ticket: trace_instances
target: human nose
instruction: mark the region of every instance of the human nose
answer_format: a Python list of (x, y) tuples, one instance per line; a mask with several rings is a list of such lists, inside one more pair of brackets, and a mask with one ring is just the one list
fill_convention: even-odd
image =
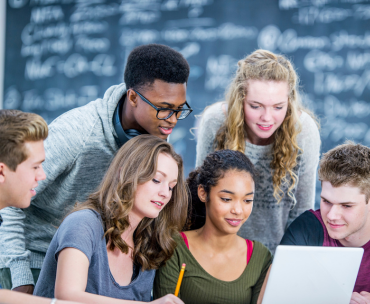
[(265, 108), (262, 113), (261, 118), (264, 121), (270, 121), (272, 117), (271, 109), (267, 108)]
[(327, 214), (327, 218), (330, 220), (335, 220), (340, 219), (341, 215), (341, 208), (340, 210), (341, 206), (339, 205), (333, 205), (332, 207), (331, 205), (329, 212)]
[(176, 112), (174, 112), (170, 117), (166, 119), (166, 121), (174, 125), (176, 124), (178, 120), (177, 117)]
[(40, 167), (37, 173), (36, 178), (37, 181), (41, 180), (45, 180), (46, 179), (46, 175), (42, 166), (41, 164)]
[(233, 206), (231, 212), (232, 213), (237, 215), (242, 213), (242, 208), (241, 203), (240, 201), (236, 201)]
[(163, 183), (161, 187), (160, 188), (159, 195), (164, 198), (168, 198), (171, 197), (171, 193), (169, 185), (167, 183)]

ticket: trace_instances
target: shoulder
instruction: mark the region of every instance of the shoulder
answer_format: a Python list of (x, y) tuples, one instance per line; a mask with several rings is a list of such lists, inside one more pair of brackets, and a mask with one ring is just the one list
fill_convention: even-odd
[(263, 269), (267, 269), (272, 262), (272, 255), (270, 251), (266, 246), (261, 243), (257, 241), (253, 241), (253, 250), (252, 255), (250, 261), (250, 263), (255, 265), (259, 271), (263, 271)]
[(285, 233), (281, 241), (280, 245), (307, 245), (318, 246), (322, 245), (324, 234), (322, 225), (315, 215), (309, 210), (303, 213), (292, 222)]
[(90, 231), (94, 234), (99, 234), (103, 231), (101, 219), (100, 215), (96, 211), (89, 209), (83, 209), (85, 210), (80, 210), (72, 213), (67, 216), (62, 223), (58, 230), (59, 234), (64, 233), (70, 233), (71, 230), (77, 233), (82, 234), (85, 232)]
[(211, 105), (205, 108), (205, 109), (201, 116), (202, 118), (202, 122), (205, 123), (216, 125), (221, 125), (224, 121), (226, 117), (227, 113), (223, 109), (222, 105), (225, 103), (221, 102), (218, 102), (216, 103)]
[(304, 111), (302, 111), (300, 118), (301, 127), (301, 131), (298, 136), (298, 140), (309, 140), (314, 141), (318, 143), (320, 143), (320, 137), (318, 125), (314, 118), (311, 115)]
[(320, 153), (320, 149), (321, 141), (318, 126), (312, 116), (303, 111), (300, 117), (301, 125), (301, 131), (297, 137), (297, 141), (299, 146), (303, 151), (303, 156), (304, 162), (307, 162), (316, 168), (316, 166), (319, 160)]
[(261, 243), (257, 241), (253, 241), (253, 255), (256, 251), (260, 257), (264, 259), (268, 259), (272, 258), (272, 255), (270, 251), (266, 246)]

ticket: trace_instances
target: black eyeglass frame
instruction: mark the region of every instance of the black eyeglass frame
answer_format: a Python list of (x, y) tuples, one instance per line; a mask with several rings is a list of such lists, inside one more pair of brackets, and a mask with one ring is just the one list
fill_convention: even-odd
[[(141, 94), (137, 91), (133, 89), (133, 91), (137, 93), (144, 102), (145, 102), (154, 108), (157, 112), (156, 117), (160, 120), (165, 120), (169, 118), (175, 113), (176, 113), (176, 118), (179, 120), (186, 119), (184, 118), (188, 117), (193, 110), (185, 100), (185, 105), (189, 108), (179, 110), (167, 108), (159, 108), (157, 107), (153, 104)], [(159, 118), (158, 115), (161, 110), (170, 111), (172, 112), (166, 117), (164, 118)], [(185, 117), (179, 118), (177, 115), (177, 113), (181, 112), (185, 112), (183, 111), (188, 111), (188, 112)]]

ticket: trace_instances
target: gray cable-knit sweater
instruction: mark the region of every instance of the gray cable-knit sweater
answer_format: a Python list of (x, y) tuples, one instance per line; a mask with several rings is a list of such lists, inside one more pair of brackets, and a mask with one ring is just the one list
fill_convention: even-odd
[(23, 285), (34, 284), (33, 278), (30, 268), (41, 269), (45, 255), (52, 238), (65, 215), (69, 212), (77, 201), (81, 202), (85, 201), (87, 197), (100, 183), (114, 155), (119, 148), (115, 140), (116, 135), (113, 124), (113, 114), (120, 99), (127, 91), (124, 83), (110, 87), (106, 92), (103, 99), (93, 101), (82, 107), (74, 109), (62, 115), (52, 122), (49, 128), (49, 135), (45, 142), (46, 159), (43, 165), (47, 178), (36, 188), (37, 194), (33, 199), (29, 208), (22, 210), (11, 206), (0, 211), (4, 221), (0, 229), (0, 268), (9, 267), (11, 272), (13, 288)]
[[(272, 173), (270, 168), (270, 164), (272, 160), (272, 144), (264, 146), (259, 146), (246, 142), (246, 146), (245, 153), (254, 165), (259, 175), (255, 183), (255, 192), (253, 210), (250, 217), (241, 228), (238, 233), (242, 237), (247, 239), (256, 240), (268, 247), (273, 253), (280, 241), (287, 227), (295, 218), (308, 209), (314, 209), (315, 195), (316, 175), (320, 151), (320, 135), (316, 124), (310, 115), (302, 111), (300, 118), (302, 126), (302, 130), (297, 139), (299, 147), (303, 149), (303, 154), (297, 158), (298, 164), (295, 169), (298, 178), (298, 182), (293, 192), (296, 199), (296, 204), (287, 194), (288, 186), (282, 186), (285, 196), (278, 205), (273, 195)], [(203, 114), (199, 127), (196, 151), (196, 166), (200, 166), (207, 154), (213, 150), (213, 143), (217, 132), (225, 120), (225, 115), (222, 109), (222, 103), (220, 102), (207, 108)]]

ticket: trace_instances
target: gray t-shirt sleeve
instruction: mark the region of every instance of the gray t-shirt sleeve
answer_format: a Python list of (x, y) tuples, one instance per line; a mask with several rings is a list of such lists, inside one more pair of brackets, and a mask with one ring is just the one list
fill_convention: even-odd
[(94, 252), (96, 252), (97, 242), (103, 238), (103, 232), (102, 225), (98, 216), (93, 210), (83, 210), (70, 214), (63, 222), (59, 228), (56, 235), (56, 246), (54, 252), (55, 260), (57, 261), (59, 253), (66, 248), (74, 248), (79, 250), (86, 255), (91, 264), (91, 258)]

